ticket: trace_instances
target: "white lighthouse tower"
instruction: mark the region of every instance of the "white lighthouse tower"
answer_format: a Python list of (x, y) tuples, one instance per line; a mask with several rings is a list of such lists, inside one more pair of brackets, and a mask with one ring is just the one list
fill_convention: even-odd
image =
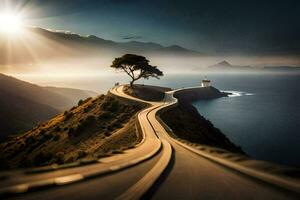
[(211, 82), (209, 79), (208, 80), (206, 76), (201, 82), (201, 86), (204, 87), (210, 87), (211, 86)]

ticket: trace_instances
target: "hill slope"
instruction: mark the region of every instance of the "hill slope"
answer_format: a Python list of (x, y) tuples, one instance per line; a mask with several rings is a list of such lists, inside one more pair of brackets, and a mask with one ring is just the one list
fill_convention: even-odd
[(0, 127), (0, 140), (4, 139), (7, 136), (11, 134), (16, 134), (25, 131), (29, 130), (33, 127), (38, 123), (47, 120), (52, 117), (58, 114), (59, 111), (49, 106), (32, 101), (23, 97), (17, 96), (12, 95), (2, 91), (0, 91), (0, 122), (1, 120)]
[(17, 134), (29, 130), (38, 123), (47, 120), (65, 110), (75, 105), (80, 99), (84, 99), (90, 96), (95, 96), (96, 93), (80, 90), (65, 88), (43, 87), (26, 82), (0, 73), (0, 117), (1, 121), (0, 126), (0, 140), (11, 134)]
[(43, 87), (24, 81), (14, 78), (15, 77), (5, 75), (0, 73), (0, 91), (17, 96), (22, 97), (35, 102), (44, 104), (50, 106), (54, 108), (62, 111), (71, 107), (81, 99), (97, 95), (97, 93), (81, 90), (65, 88), (47, 87)]
[(115, 150), (120, 150), (134, 145), (140, 141), (141, 137), (136, 131), (136, 113), (146, 105), (133, 103), (120, 99), (110, 95), (102, 95), (94, 99), (90, 98), (79, 102), (79, 105), (38, 126), (21, 136), (11, 139), (4, 143), (0, 144), (1, 153), (0, 154), (1, 167), (5, 169), (11, 168), (39, 166), (57, 163), (69, 163), (85, 157), (97, 157)]

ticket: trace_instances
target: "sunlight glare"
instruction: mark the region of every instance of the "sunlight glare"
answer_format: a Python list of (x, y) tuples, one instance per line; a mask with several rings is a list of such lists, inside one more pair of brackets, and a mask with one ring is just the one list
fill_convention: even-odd
[(2, 32), (10, 34), (15, 34), (20, 32), (22, 28), (23, 24), (22, 23), (22, 19), (19, 15), (15, 15), (10, 13), (1, 13), (0, 16), (0, 32)]

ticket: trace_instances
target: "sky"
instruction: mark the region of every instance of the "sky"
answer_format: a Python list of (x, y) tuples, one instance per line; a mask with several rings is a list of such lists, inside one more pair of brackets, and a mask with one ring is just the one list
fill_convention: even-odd
[(199, 0), (96, 0), (0, 0), (2, 7), (9, 5), (17, 12), (23, 12), (27, 24), (47, 28), (70, 31), (84, 35), (94, 35), (106, 39), (124, 42), (132, 40), (159, 43), (165, 45), (179, 45), (191, 49), (209, 53), (238, 54), (249, 54), (253, 53), (262, 54), (300, 54), (300, 1), (294, 0), (276, 1), (272, 0), (250, 1), (234, 1), (230, 0), (222, 1), (211, 0), (207, 1)]

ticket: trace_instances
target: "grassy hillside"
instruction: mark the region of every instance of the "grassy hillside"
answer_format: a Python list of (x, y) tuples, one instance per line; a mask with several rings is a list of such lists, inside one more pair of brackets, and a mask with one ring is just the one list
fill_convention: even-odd
[(91, 157), (97, 157), (114, 150), (118, 150), (129, 147), (140, 141), (140, 136), (136, 131), (136, 113), (144, 107), (142, 104), (131, 104), (118, 99), (109, 95), (102, 95), (96, 98), (89, 98), (83, 101), (79, 101), (77, 106), (38, 126), (21, 136), (12, 139), (4, 143), (0, 144), (1, 151), (0, 156), (1, 167), (5, 169), (13, 168), (39, 166), (57, 163), (67, 163), (75, 161), (82, 158)]
[(27, 99), (22, 97), (12, 95), (2, 91), (0, 91), (0, 122), (1, 120), (0, 127), (0, 140), (4, 139), (7, 136), (11, 134), (16, 134), (24, 132), (29, 130), (33, 127), (40, 122), (47, 120), (59, 113), (59, 111), (49, 106), (38, 103)]
[(1, 121), (0, 126), (0, 140), (2, 140), (9, 135), (22, 133), (29, 130), (38, 124), (53, 117), (63, 111), (77, 104), (80, 99), (84, 99), (90, 96), (96, 96), (96, 93), (89, 91), (65, 88), (47, 87), (42, 87), (0, 73), (0, 117)]

